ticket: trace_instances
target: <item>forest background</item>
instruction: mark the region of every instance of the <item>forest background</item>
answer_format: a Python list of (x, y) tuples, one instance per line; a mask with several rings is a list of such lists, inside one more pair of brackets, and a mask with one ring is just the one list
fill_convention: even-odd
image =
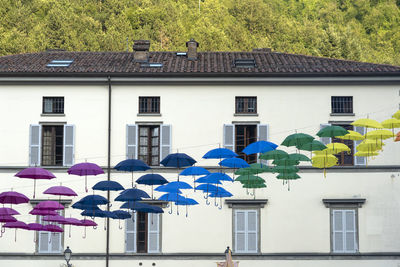
[(133, 39), (151, 39), (151, 51), (186, 51), (185, 42), (192, 38), (199, 42), (201, 51), (250, 51), (254, 48), (270, 48), (274, 51), (388, 64), (400, 65), (400, 0), (199, 0), (143, 0), (0, 0), (0, 55), (44, 51), (48, 49), (64, 49), (70, 51), (132, 51)]

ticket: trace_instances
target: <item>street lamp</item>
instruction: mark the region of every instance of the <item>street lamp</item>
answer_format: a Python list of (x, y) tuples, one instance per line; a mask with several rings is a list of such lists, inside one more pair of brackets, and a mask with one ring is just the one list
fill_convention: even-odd
[(70, 265), (69, 262), (70, 260), (72, 255), (72, 251), (68, 248), (70, 247), (68, 245), (67, 248), (64, 252), (64, 256), (65, 260), (67, 263), (67, 267), (72, 267), (71, 263)]

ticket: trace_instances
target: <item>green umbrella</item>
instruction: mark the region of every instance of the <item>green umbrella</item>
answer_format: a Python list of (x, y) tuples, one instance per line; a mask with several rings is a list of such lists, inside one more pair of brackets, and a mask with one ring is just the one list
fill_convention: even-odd
[(299, 163), (299, 161), (295, 159), (285, 158), (286, 159), (274, 160), (272, 163), (279, 166), (289, 166), (298, 165)]
[(293, 154), (289, 154), (289, 159), (293, 160), (304, 161), (311, 161), (311, 159), (306, 156), (302, 154), (296, 153), (291, 153)]
[(288, 157), (288, 153), (282, 150), (273, 150), (264, 153), (259, 156), (260, 159), (267, 160), (273, 160), (282, 159)]
[(264, 164), (258, 163), (252, 163), (254, 164), (250, 164), (250, 167), (238, 169), (235, 173), (237, 175), (247, 175), (258, 174), (266, 172), (272, 172), (272, 168), (271, 168)]
[(245, 184), (244, 183), (243, 188), (254, 188), (252, 189), (259, 188), (263, 188), (268, 187), (263, 183), (252, 183), (248, 184)]
[(298, 172), (299, 170), (300, 169), (294, 166), (276, 166), (273, 168), (274, 172), (281, 173), (289, 173)]
[(317, 134), (317, 136), (322, 137), (330, 137), (343, 136), (349, 133), (346, 129), (340, 126), (334, 125), (330, 125), (332, 126), (327, 126), (321, 129)]
[(289, 180), (293, 180), (301, 178), (297, 173), (293, 172), (294, 173), (286, 173), (284, 174), (282, 173), (275, 177), (278, 179)]
[(300, 146), (307, 143), (311, 142), (315, 138), (310, 135), (302, 133), (296, 133), (286, 137), (284, 141), (280, 144), (288, 147), (293, 146)]
[(234, 180), (237, 181), (238, 181), (242, 183), (247, 183), (262, 182), (262, 183), (266, 181), (262, 178), (258, 176), (252, 175), (240, 175)]
[(319, 151), (327, 148), (326, 145), (321, 142), (317, 140), (313, 140), (313, 141), (302, 145), (296, 148), (300, 149), (298, 150), (315, 151)]

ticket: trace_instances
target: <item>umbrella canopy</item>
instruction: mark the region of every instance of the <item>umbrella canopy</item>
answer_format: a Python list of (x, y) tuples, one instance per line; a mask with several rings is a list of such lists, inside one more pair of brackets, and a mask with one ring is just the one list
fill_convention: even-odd
[(89, 209), (93, 210), (94, 209), (101, 209), (96, 205), (98, 204), (90, 203), (85, 203), (77, 202), (75, 203), (71, 206), (71, 207), (75, 209), (85, 210)]
[(390, 119), (388, 119), (382, 122), (381, 123), (381, 124), (384, 128), (389, 129), (400, 128), (400, 119), (392, 118)]
[(184, 197), (184, 199), (180, 199), (179, 201), (179, 199), (176, 201), (175, 202), (176, 205), (198, 205), (199, 203), (195, 200), (191, 198)]
[(97, 226), (97, 223), (91, 220), (85, 219), (81, 220), (80, 219), (81, 225), (86, 227), (87, 226)]
[(92, 187), (93, 190), (108, 191), (117, 191), (124, 190), (123, 186), (117, 182), (115, 181), (101, 181), (97, 183)]
[(92, 194), (94, 195), (90, 195), (86, 196), (80, 200), (78, 202), (82, 204), (86, 204), (103, 205), (108, 204), (109, 202), (106, 198), (100, 195), (98, 195)]
[(119, 196), (115, 198), (115, 201), (123, 201), (121, 202), (130, 201), (140, 200), (143, 198), (150, 198), (150, 196), (144, 191), (139, 189), (133, 188), (129, 189), (127, 189), (122, 192), (121, 192)]
[(218, 187), (212, 184), (208, 183), (204, 183), (199, 185), (194, 189), (199, 190), (200, 190), (207, 193), (210, 192), (212, 192), (220, 190), (223, 187)]
[(39, 215), (43, 216), (50, 215), (55, 215), (59, 214), (57, 212), (53, 210), (51, 210), (43, 209), (45, 210), (35, 209), (36, 208), (32, 209), (29, 213), (29, 214), (34, 215)]
[(357, 147), (357, 150), (360, 151), (374, 151), (379, 150), (383, 147), (384, 143), (383, 142), (379, 140), (366, 139), (360, 143)]
[(149, 169), (151, 168), (146, 164), (146, 163), (141, 160), (137, 159), (126, 159), (128, 160), (124, 160), (118, 163), (114, 168), (115, 169), (119, 171), (125, 171), (129, 172), (140, 171), (145, 171)]
[(394, 137), (395, 135), (394, 133), (388, 130), (376, 130), (368, 132), (365, 136), (366, 139), (372, 139), (377, 140), (375, 139), (382, 140), (383, 140)]
[(245, 148), (241, 151), (247, 155), (249, 155), (259, 153), (263, 153), (274, 150), (279, 146), (271, 142), (261, 140), (250, 144)]
[(0, 216), (5, 215), (19, 215), (20, 213), (14, 209), (5, 207), (1, 207), (3, 208), (0, 208)]
[(304, 144), (312, 142), (314, 139), (315, 138), (307, 134), (301, 133), (296, 133), (286, 137), (284, 141), (280, 144), (288, 147), (293, 146), (299, 147), (303, 145)]
[(335, 125), (331, 125), (323, 128), (317, 133), (317, 136), (322, 137), (332, 137), (341, 136), (345, 135), (349, 133), (346, 129), (340, 126)]
[(56, 225), (54, 225), (48, 224), (50, 225), (45, 225), (44, 227), (44, 231), (53, 232), (58, 232), (60, 233), (65, 231), (60, 227)]
[(186, 154), (184, 153), (172, 153), (174, 154), (170, 154), (163, 159), (160, 163), (161, 164), (166, 167), (173, 167), (180, 168), (188, 166), (191, 166), (196, 163), (196, 160), (195, 160)]
[(399, 110), (395, 112), (392, 116), (392, 117), (400, 120), (400, 110)]
[(326, 177), (326, 168), (328, 168), (337, 165), (338, 160), (336, 156), (332, 155), (317, 155), (312, 158), (312, 166), (317, 168), (321, 168), (324, 169), (324, 177)]
[(164, 213), (164, 211), (159, 207), (147, 204), (148, 203), (143, 203), (135, 201), (131, 201), (133, 202), (127, 202), (123, 204), (120, 208), (125, 209), (129, 209), (147, 213)]
[(205, 177), (207, 178), (205, 179), (211, 179), (209, 180), (215, 179), (221, 181), (228, 181), (233, 182), (234, 180), (228, 175), (224, 173), (220, 173), (218, 172), (216, 173), (211, 173)]
[(13, 222), (8, 222), (2, 226), (5, 228), (15, 228), (28, 230), (28, 225), (25, 223), (21, 221), (17, 221)]
[(370, 119), (366, 118), (368, 119), (360, 119), (355, 121), (351, 123), (351, 125), (356, 126), (370, 128), (382, 129), (383, 127), (378, 121)]
[(107, 215), (104, 210), (98, 209), (99, 210), (95, 209), (97, 210), (85, 210), (82, 212), (81, 213), (82, 216), (99, 217), (102, 218), (111, 217)]
[(297, 173), (293, 172), (294, 173), (281, 173), (275, 177), (278, 179), (289, 180), (291, 180), (297, 179), (301, 178)]
[(28, 229), (26, 230), (37, 231), (43, 231), (45, 229), (44, 226), (44, 225), (37, 223), (29, 223), (28, 225), (27, 223)]
[(165, 183), (165, 185), (161, 185), (156, 188), (156, 191), (163, 192), (176, 193), (180, 194), (183, 192), (181, 191), (177, 188), (167, 188), (166, 185)]
[(345, 140), (352, 140), (354, 141), (363, 140), (366, 138), (363, 135), (355, 131), (349, 130), (348, 131), (349, 133), (343, 136), (336, 136), (336, 138), (337, 138)]
[(62, 223), (66, 221), (66, 218), (62, 216), (58, 215), (53, 215), (55, 216), (48, 215), (50, 216), (44, 216), (43, 221), (47, 221), (52, 222)]
[(58, 222), (58, 223), (66, 225), (69, 225), (82, 226), (82, 222), (78, 219), (74, 218), (64, 218), (64, 221)]
[(293, 160), (304, 161), (311, 161), (311, 159), (306, 156), (302, 154), (296, 153), (291, 153), (293, 154), (289, 154), (289, 159)]
[(100, 174), (104, 174), (104, 173), (103, 169), (96, 164), (94, 163), (85, 162), (83, 163), (79, 163), (74, 165), (70, 168), (67, 170), (68, 174), (73, 175), (81, 176), (85, 176), (85, 188), (86, 192), (88, 192), (87, 183), (87, 177), (88, 175), (92, 175), (95, 176)]
[(151, 185), (162, 185), (168, 183), (168, 181), (162, 176), (158, 174), (145, 174), (136, 180), (136, 183), (140, 184)]
[(368, 157), (375, 156), (379, 155), (379, 153), (375, 151), (358, 151), (353, 155), (360, 157)]
[(157, 200), (159, 200), (171, 202), (184, 201), (185, 199), (185, 197), (181, 195), (172, 193), (168, 193), (163, 195)]
[(73, 190), (68, 187), (62, 186), (54, 186), (47, 189), (42, 193), (45, 194), (55, 195), (72, 196), (77, 196), (77, 193), (73, 191)]
[(300, 169), (294, 166), (278, 166), (280, 165), (273, 167), (274, 172), (279, 173), (289, 173), (298, 172), (299, 170)]
[(264, 179), (258, 176), (254, 175), (241, 175), (236, 178), (235, 181), (238, 181), (242, 183), (242, 184), (249, 183), (264, 183), (265, 181)]
[(244, 160), (240, 158), (227, 158), (218, 163), (221, 166), (233, 168), (246, 168), (251, 166)]
[(36, 184), (36, 179), (51, 179), (55, 178), (55, 175), (48, 171), (42, 168), (36, 167), (30, 167), (32, 168), (27, 168), (19, 172), (14, 176), (21, 178), (25, 178), (34, 179), (34, 187), (33, 198), (35, 198)]
[(205, 184), (222, 184), (220, 179), (219, 178), (215, 176), (211, 176), (207, 175), (208, 176), (201, 177), (195, 180), (196, 183)]
[[(337, 154), (343, 152), (351, 152), (351, 150), (348, 146), (343, 143), (329, 143), (331, 144), (327, 144), (327, 147), (326, 152), (332, 154)], [(315, 152), (318, 153), (318, 151)]]
[(189, 167), (183, 170), (179, 175), (186, 176), (192, 176), (203, 175), (207, 175), (211, 173), (206, 169), (202, 167), (192, 166), (193, 167)]
[[(154, 190), (161, 192), (176, 192), (177, 189), (193, 189), (193, 187), (187, 183), (185, 182), (174, 181), (164, 185), (163, 185), (162, 189), (161, 187), (158, 187)], [(168, 190), (172, 190), (173, 191), (168, 191)]]
[(298, 147), (296, 147), (300, 150), (313, 151), (326, 149), (327, 148), (326, 145), (321, 142), (317, 140), (312, 140), (311, 142), (307, 143), (304, 144)]
[(288, 153), (282, 150), (273, 150), (264, 153), (259, 156), (260, 159), (267, 160), (271, 160), (282, 159), (288, 157)]
[(0, 215), (0, 223), (9, 222), (16, 222), (17, 220), (17, 219), (10, 215)]
[(216, 198), (219, 197), (219, 198), (230, 197), (234, 195), (227, 191), (225, 192), (210, 192), (212, 193), (208, 196), (212, 198)]
[(17, 192), (11, 191), (6, 191), (8, 192), (4, 192), (0, 193), (0, 203), (5, 204), (16, 204), (27, 203), (29, 202), (29, 198), (22, 194)]
[(111, 212), (115, 215), (116, 218), (120, 219), (124, 219), (131, 218), (131, 214), (128, 212), (121, 210), (116, 210)]
[(56, 201), (46, 200), (48, 201), (42, 201), (38, 203), (35, 207), (35, 209), (44, 210), (63, 210), (64, 208), (64, 206), (58, 202)]
[(249, 188), (247, 189), (254, 188), (252, 189), (261, 188), (266, 188), (267, 186), (263, 183), (245, 183), (247, 184), (243, 184), (243, 188)]
[(236, 171), (235, 172), (236, 175), (245, 175), (258, 174), (268, 172), (273, 172), (272, 168), (271, 168), (264, 164), (260, 163), (252, 163), (249, 168), (243, 168), (239, 169)]
[(217, 149), (213, 149), (207, 152), (202, 158), (207, 159), (216, 159), (229, 158), (236, 157), (239, 155), (237, 154), (231, 150), (226, 148), (215, 148)]
[(299, 164), (299, 160), (295, 159), (287, 158), (283, 158), (285, 159), (276, 160), (275, 159), (272, 163), (276, 165), (282, 166), (286, 166), (297, 165)]

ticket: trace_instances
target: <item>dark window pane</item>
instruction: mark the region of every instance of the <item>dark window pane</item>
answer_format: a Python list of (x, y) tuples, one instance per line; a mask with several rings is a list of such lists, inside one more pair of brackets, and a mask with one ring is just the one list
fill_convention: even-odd
[(159, 126), (139, 126), (139, 131), (140, 135), (139, 142), (139, 158), (149, 165), (153, 166), (155, 165), (159, 165), (159, 147), (160, 143), (159, 138), (159, 130), (160, 132)]
[(242, 150), (250, 144), (256, 141), (257, 139), (257, 126), (255, 125), (236, 125), (235, 128), (236, 135), (235, 136), (235, 150), (239, 155), (239, 157), (245, 160), (249, 163), (255, 163), (257, 160), (257, 155), (247, 155), (243, 153), (241, 153)]
[(64, 97), (43, 97), (43, 108), (42, 112), (45, 113), (50, 113), (63, 114), (64, 112)]
[(139, 113), (160, 113), (160, 97), (139, 97)]
[(236, 108), (235, 113), (256, 113), (257, 111), (257, 98), (255, 97), (236, 97), (235, 100), (235, 106)]
[(332, 96), (331, 99), (331, 112), (334, 113), (353, 113), (353, 97), (351, 96)]
[(46, 166), (63, 165), (63, 126), (42, 126), (42, 165)]

